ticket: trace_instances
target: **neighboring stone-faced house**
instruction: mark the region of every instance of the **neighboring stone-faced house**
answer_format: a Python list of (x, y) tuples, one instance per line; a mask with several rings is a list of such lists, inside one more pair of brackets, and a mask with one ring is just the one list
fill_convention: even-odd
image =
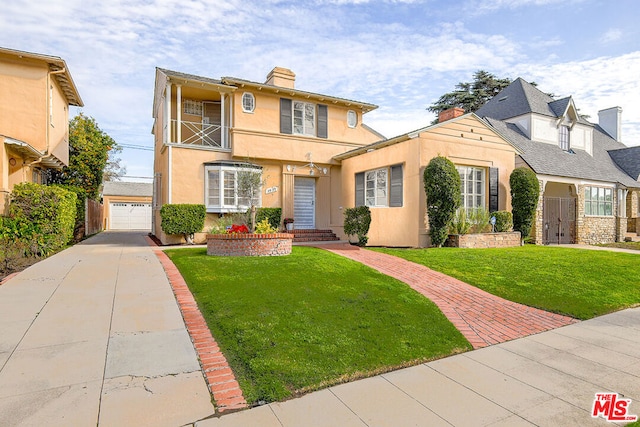
[(174, 243), (176, 238), (162, 233), (159, 211), (164, 204), (190, 203), (205, 204), (207, 211), (206, 231), (214, 218), (227, 213), (245, 212), (251, 201), (240, 198), (237, 191), (239, 174), (262, 172), (263, 186), (255, 204), (264, 207), (282, 207), (282, 218), (293, 217), (295, 229), (337, 229), (343, 225), (340, 164), (334, 156), (381, 139), (380, 135), (363, 124), (363, 115), (378, 107), (371, 104), (299, 90), (295, 86), (295, 74), (287, 69), (275, 67), (263, 83), (228, 77), (214, 79), (157, 68), (156, 72), (155, 93), (153, 109), (155, 147), (154, 172), (153, 232), (164, 243)]
[(69, 158), (69, 106), (84, 106), (65, 61), (58, 57), (20, 51), (0, 47), (0, 215), (5, 211), (6, 197), (16, 184), (27, 182), (44, 183), (47, 169), (59, 169), (68, 164)]
[(628, 148), (620, 142), (620, 129), (621, 109), (617, 107), (599, 111), (599, 124), (595, 125), (582, 118), (571, 97), (555, 100), (523, 79), (519, 78), (475, 112), (519, 150), (516, 165), (529, 167), (537, 174), (540, 184), (540, 197), (532, 237), (538, 244), (561, 243), (585, 243), (592, 244), (619, 241), (624, 239), (628, 229), (637, 230), (636, 222), (638, 216), (637, 199), (640, 186), (638, 179), (640, 172), (637, 160), (640, 156), (638, 148)]
[(152, 215), (152, 206), (153, 184), (149, 183), (131, 182), (113, 182), (109, 181), (104, 183), (102, 195), (104, 210), (104, 230), (140, 230), (151, 231)]
[(466, 209), (484, 208), (489, 211), (510, 210), (509, 176), (515, 167), (516, 150), (507, 140), (474, 114), (465, 114), (460, 108), (443, 112), (440, 117), (441, 122), (397, 137), (385, 140), (335, 156), (342, 164), (342, 206), (347, 207), (366, 205), (370, 207), (372, 220), (368, 236), (370, 245), (425, 247), (430, 245), (423, 178), (424, 170), (431, 159), (439, 155), (447, 157), (456, 165), (461, 177), (463, 205)]

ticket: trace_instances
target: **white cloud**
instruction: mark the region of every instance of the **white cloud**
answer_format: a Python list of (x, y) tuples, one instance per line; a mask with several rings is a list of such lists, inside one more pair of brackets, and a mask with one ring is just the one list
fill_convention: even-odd
[(604, 43), (610, 43), (621, 39), (623, 35), (622, 31), (619, 29), (611, 29), (606, 32), (606, 34), (605, 32), (601, 38), (601, 42)]

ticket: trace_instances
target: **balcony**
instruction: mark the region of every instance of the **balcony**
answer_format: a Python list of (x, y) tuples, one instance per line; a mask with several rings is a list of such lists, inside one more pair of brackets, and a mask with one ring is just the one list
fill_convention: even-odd
[(229, 149), (228, 136), (228, 129), (220, 124), (213, 124), (202, 122), (179, 121), (172, 118), (170, 137), (172, 143), (188, 146), (216, 149)]

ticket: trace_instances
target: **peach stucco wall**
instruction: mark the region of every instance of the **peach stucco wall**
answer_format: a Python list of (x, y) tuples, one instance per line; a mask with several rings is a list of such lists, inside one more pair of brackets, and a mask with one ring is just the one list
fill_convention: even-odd
[[(456, 165), (476, 166), (485, 168), (494, 167), (499, 168), (499, 210), (510, 210), (510, 194), (508, 184), (509, 176), (515, 166), (515, 149), (472, 115), (468, 115), (424, 130), (417, 137), (353, 157), (342, 161), (342, 202), (344, 207), (353, 207), (355, 203), (355, 173), (403, 163), (403, 207), (371, 207), (372, 221), (368, 236), (370, 245), (423, 247), (429, 244), (426, 212), (426, 198), (423, 185), (423, 174), (424, 168), (432, 158), (441, 155), (447, 157)], [(484, 194), (488, 194), (488, 181)], [(488, 208), (488, 196), (486, 202)]]

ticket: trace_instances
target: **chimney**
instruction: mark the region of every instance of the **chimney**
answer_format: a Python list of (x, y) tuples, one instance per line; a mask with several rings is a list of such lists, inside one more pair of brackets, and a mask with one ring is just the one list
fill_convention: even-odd
[(619, 142), (621, 141), (621, 120), (622, 108), (617, 106), (602, 110), (598, 111), (598, 122), (601, 127), (614, 139)]
[(458, 107), (454, 107), (440, 112), (438, 118), (438, 123), (439, 123), (464, 115), (465, 113), (464, 109)]
[(268, 75), (265, 84), (287, 88), (293, 89), (295, 85), (295, 73), (288, 69), (279, 67), (275, 67)]

